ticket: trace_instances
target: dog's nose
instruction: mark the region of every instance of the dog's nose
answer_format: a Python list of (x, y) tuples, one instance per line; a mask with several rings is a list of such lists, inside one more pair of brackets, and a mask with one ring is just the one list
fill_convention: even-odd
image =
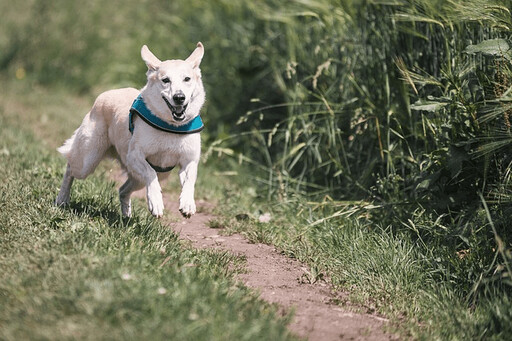
[(173, 95), (173, 99), (176, 104), (179, 105), (183, 104), (186, 98), (184, 93), (182, 91), (178, 91)]

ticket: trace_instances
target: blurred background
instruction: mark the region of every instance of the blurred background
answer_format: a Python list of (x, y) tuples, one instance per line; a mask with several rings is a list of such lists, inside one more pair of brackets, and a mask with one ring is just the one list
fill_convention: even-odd
[[(0, 67), (3, 72), (19, 78), (26, 78), (43, 85), (62, 85), (79, 93), (101, 91), (108, 88), (129, 86), (141, 88), (145, 83), (145, 66), (140, 57), (140, 47), (146, 43), (160, 59), (185, 59), (200, 40), (206, 45), (206, 57), (202, 64), (208, 95), (207, 115), (210, 127), (221, 132), (228, 131), (240, 115), (245, 113), (252, 97), (263, 95), (277, 101), (282, 100), (282, 92), (274, 82), (273, 66), (269, 64), (288, 57), (279, 55), (284, 52), (285, 42), (278, 32), (269, 32), (278, 28), (267, 27), (267, 21), (260, 17), (270, 10), (266, 4), (248, 1), (110, 1), (93, 1), (87, 2), (58, 0), (54, 1), (27, 0), (13, 4), (7, 1), (1, 1), (0, 6), (7, 19), (1, 23)], [(274, 61), (269, 60), (269, 56), (278, 52)], [(260, 5), (266, 8), (256, 12)]]
[[(497, 298), (511, 289), (512, 195), (511, 117), (512, 99), (510, 31), (512, 26), (510, 1), (470, 0), (315, 0), (216, 0), (122, 0), (102, 1), (28, 0), (20, 1), (0, 1), (0, 70), (2, 77), (50, 87), (64, 87), (77, 94), (97, 94), (112, 87), (143, 87), (146, 68), (140, 57), (140, 48), (145, 43), (161, 59), (185, 59), (200, 40), (206, 47), (201, 67), (208, 96), (203, 115), (208, 128), (205, 132), (205, 155), (231, 158), (251, 166), (251, 173), (264, 197), (292, 207), (297, 211), (310, 210), (312, 201), (318, 214), (336, 218), (344, 214), (409, 234), (427, 245), (450, 251), (438, 276), (453, 282), (465, 297), (475, 297), (477, 292)], [(463, 250), (471, 250), (472, 263), (454, 265)]]

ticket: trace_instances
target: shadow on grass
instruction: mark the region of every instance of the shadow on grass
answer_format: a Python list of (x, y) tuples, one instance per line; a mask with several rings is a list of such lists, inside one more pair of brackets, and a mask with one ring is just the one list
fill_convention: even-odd
[(138, 217), (133, 218), (123, 217), (119, 209), (112, 207), (114, 205), (103, 205), (92, 198), (89, 199), (77, 201), (72, 201), (67, 205), (62, 207), (62, 209), (66, 210), (77, 216), (81, 217), (86, 216), (93, 221), (104, 220), (110, 227), (117, 228), (126, 228), (138, 223)]
[(136, 210), (132, 213), (132, 217), (123, 217), (115, 201), (103, 203), (93, 198), (83, 198), (79, 201), (73, 201), (68, 205), (61, 208), (66, 210), (78, 217), (85, 217), (94, 222), (101, 222), (106, 224), (113, 229), (125, 229), (129, 231), (130, 235), (149, 238), (160, 232), (156, 232), (163, 229), (158, 228), (160, 223), (156, 219), (149, 215), (139, 213), (138, 215)]

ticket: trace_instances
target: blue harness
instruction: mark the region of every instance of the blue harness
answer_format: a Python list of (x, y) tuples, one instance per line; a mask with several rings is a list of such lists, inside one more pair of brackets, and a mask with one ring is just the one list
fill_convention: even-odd
[[(179, 134), (190, 134), (199, 132), (204, 129), (204, 125), (199, 115), (185, 125), (177, 126), (170, 124), (153, 114), (146, 106), (141, 95), (139, 95), (134, 101), (130, 109), (129, 118), (129, 131), (133, 134), (134, 129), (133, 114), (138, 115), (141, 119), (154, 128), (165, 132)], [(175, 166), (167, 167), (160, 167), (152, 164), (146, 159), (149, 165), (157, 172), (170, 172)]]

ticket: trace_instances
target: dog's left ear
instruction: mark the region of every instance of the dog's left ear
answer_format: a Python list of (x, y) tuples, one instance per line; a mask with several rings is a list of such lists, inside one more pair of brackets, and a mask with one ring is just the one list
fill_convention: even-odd
[(149, 49), (145, 44), (141, 49), (141, 56), (147, 66), (149, 71), (153, 71), (157, 70), (161, 63), (161, 62)]
[(200, 64), (204, 54), (204, 48), (202, 43), (198, 42), (196, 48), (186, 60), (188, 62), (192, 64), (194, 68), (198, 68)]

